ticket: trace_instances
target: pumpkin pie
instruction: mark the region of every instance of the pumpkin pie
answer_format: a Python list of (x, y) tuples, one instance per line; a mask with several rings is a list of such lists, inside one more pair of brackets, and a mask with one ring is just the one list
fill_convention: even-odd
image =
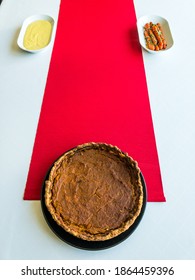
[(89, 241), (101, 241), (108, 240), (117, 236), (129, 229), (133, 224), (139, 215), (141, 211), (143, 203), (143, 187), (141, 181), (140, 170), (136, 161), (132, 159), (129, 155), (121, 151), (118, 147), (102, 143), (88, 143), (80, 145), (65, 153), (53, 164), (45, 184), (45, 203), (49, 212), (58, 225), (62, 227), (67, 232), (79, 238)]

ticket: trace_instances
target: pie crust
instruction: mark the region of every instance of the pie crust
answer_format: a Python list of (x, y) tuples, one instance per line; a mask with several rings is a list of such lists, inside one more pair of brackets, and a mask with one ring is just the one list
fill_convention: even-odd
[(117, 236), (129, 229), (139, 215), (141, 211), (143, 203), (143, 187), (141, 182), (140, 171), (137, 162), (117, 147), (103, 143), (86, 143), (75, 148), (65, 153), (56, 161), (51, 169), (45, 184), (45, 203), (48, 210), (57, 224), (63, 228), (67, 232), (79, 238), (89, 241), (101, 241), (108, 240)]

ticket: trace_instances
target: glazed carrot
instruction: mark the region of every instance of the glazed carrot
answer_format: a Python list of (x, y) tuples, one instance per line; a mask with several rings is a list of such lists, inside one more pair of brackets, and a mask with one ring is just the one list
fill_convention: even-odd
[(167, 45), (167, 43), (164, 36), (161, 25), (159, 24), (161, 23), (157, 23), (157, 24), (160, 34), (161, 37), (163, 42), (163, 48), (166, 49)]
[(147, 47), (151, 50), (155, 50), (156, 40), (155, 42), (155, 37), (151, 31), (150, 28), (150, 24), (148, 23), (147, 22), (144, 26), (145, 32), (144, 30), (144, 34), (146, 42)]
[(147, 31), (150, 27), (150, 24), (148, 23), (147, 22), (144, 26), (144, 27)]
[(154, 23), (152, 26), (152, 30), (158, 42), (158, 46), (161, 51), (163, 48), (163, 41), (161, 37), (161, 31), (160, 33), (158, 28)]
[(144, 34), (146, 42), (146, 44), (147, 48), (151, 50), (155, 50), (155, 46), (152, 41), (150, 36), (149, 35), (148, 31), (146, 30), (145, 29)]
[(156, 46), (157, 44), (157, 40), (152, 30), (150, 28), (149, 30), (149, 34), (154, 45)]

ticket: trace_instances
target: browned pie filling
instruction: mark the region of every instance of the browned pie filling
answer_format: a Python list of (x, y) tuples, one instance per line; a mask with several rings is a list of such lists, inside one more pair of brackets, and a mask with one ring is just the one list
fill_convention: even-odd
[(46, 186), (45, 199), (46, 205), (54, 220), (63, 228), (68, 232), (76, 236), (85, 240), (94, 241), (107, 240), (116, 236), (127, 230), (134, 222), (137, 217), (140, 213), (143, 201), (143, 193), (139, 169), (136, 162), (126, 154), (122, 153), (118, 148), (110, 145), (93, 143), (81, 145), (66, 153), (56, 161), (50, 172), (48, 180), (45, 182)]

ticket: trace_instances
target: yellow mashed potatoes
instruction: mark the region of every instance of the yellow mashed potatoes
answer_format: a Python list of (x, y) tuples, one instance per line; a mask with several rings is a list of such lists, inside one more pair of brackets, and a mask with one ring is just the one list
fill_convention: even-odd
[(49, 44), (51, 37), (52, 29), (52, 25), (49, 21), (45, 20), (37, 20), (28, 25), (28, 26), (25, 33), (23, 43), (24, 47), (29, 50), (37, 50), (45, 47)]

